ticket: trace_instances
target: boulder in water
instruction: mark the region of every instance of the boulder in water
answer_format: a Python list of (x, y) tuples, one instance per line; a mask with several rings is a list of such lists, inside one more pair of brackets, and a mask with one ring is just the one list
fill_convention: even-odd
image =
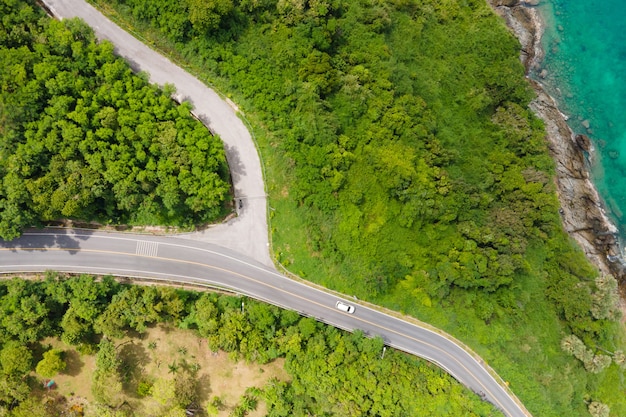
[(588, 152), (591, 150), (591, 143), (590, 138), (586, 135), (582, 134), (578, 134), (575, 138), (576, 143), (583, 151)]

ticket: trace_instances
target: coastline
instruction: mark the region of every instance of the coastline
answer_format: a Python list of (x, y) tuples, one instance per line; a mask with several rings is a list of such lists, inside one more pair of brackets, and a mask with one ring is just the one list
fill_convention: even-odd
[(549, 150), (556, 164), (556, 174), (555, 181), (561, 209), (560, 213), (565, 231), (578, 243), (588, 258), (602, 273), (614, 276), (622, 288), (626, 282), (626, 266), (622, 260), (617, 228), (609, 218), (605, 211), (603, 202), (590, 178), (589, 158), (593, 156), (594, 150), (588, 137), (583, 134), (575, 134), (567, 123), (567, 117), (558, 109), (556, 101), (546, 92), (541, 84), (528, 76), (532, 70), (538, 69), (544, 55), (541, 43), (544, 28), (542, 19), (537, 9), (538, 0), (487, 0), (494, 11), (505, 20), (506, 24), (518, 39), (521, 45), (520, 58), (525, 68), (526, 76), (538, 96), (528, 105), (534, 113), (544, 121)]

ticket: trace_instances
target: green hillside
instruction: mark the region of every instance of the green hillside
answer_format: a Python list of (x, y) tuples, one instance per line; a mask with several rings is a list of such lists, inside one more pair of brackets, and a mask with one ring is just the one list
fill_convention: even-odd
[[(123, 26), (130, 27), (233, 98), (253, 125), (267, 170), (274, 259), (307, 279), (419, 317), (451, 332), (474, 348), (502, 375), (535, 416), (585, 415), (592, 402), (607, 402), (615, 416), (625, 414), (621, 331), (616, 323), (615, 281), (596, 281), (597, 273), (562, 230), (553, 183), (553, 163), (547, 151), (542, 123), (526, 109), (533, 94), (524, 77), (517, 41), (483, 1), (375, 1), (230, 1), (118, 0), (98, 3)], [(575, 360), (567, 343), (572, 334), (583, 341)], [(606, 359), (615, 353), (615, 363), (607, 367)]]

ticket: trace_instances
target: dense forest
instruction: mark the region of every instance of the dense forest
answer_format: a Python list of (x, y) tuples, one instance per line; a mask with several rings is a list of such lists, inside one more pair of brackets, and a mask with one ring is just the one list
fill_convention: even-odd
[(253, 1), (93, 0), (121, 24), (143, 35), (233, 98), (253, 125), (267, 166), (274, 259), (305, 278), (418, 317), (443, 328), (471, 345), (503, 375), (533, 414), (545, 416), (604, 414), (606, 402), (614, 415), (626, 415), (622, 353), (624, 342), (617, 318), (615, 281), (599, 275), (562, 230), (553, 181), (553, 165), (544, 140), (543, 124), (526, 108), (533, 96), (518, 58), (519, 44), (483, 0), (307, 0)]
[(109, 42), (96, 43), (92, 30), (81, 21), (73, 20), (59, 22), (46, 17), (41, 9), (28, 1), (2, 0), (0, 6), (0, 162), (0, 237), (7, 239), (17, 236), (23, 227), (58, 219), (75, 219), (108, 223), (148, 224), (188, 226), (213, 220), (223, 213), (229, 190), (227, 166), (221, 140), (211, 135), (203, 125), (191, 117), (188, 103), (178, 106), (170, 99), (171, 89), (164, 91), (148, 84), (146, 75), (133, 75), (127, 63), (113, 55), (113, 47)]
[[(42, 282), (17, 279), (0, 281), (0, 414), (12, 417), (50, 417), (68, 415), (67, 404), (52, 391), (39, 390), (40, 381), (55, 377), (66, 368), (63, 349), (50, 349), (42, 340), (48, 336), (59, 337), (69, 347), (76, 347), (85, 354), (96, 353), (96, 370), (92, 376), (91, 389), (96, 402), (85, 407), (85, 415), (103, 417), (141, 417), (143, 412), (120, 406), (120, 400), (124, 387), (130, 387), (119, 355), (120, 347), (118, 340), (128, 334), (141, 335), (149, 327), (161, 323), (194, 331), (208, 342), (210, 350), (226, 350), (235, 358), (243, 358), (250, 362), (265, 363), (283, 356), (290, 381), (271, 381), (258, 392), (249, 394), (251, 404), (261, 399), (266, 402), (269, 416), (424, 416), (495, 416), (500, 414), (435, 366), (388, 348), (381, 358), (383, 343), (381, 339), (369, 339), (360, 333), (350, 334), (289, 311), (246, 299), (242, 312), (242, 298), (211, 293), (201, 293), (162, 287), (124, 285), (107, 276), (98, 281), (85, 275), (68, 278), (55, 273), (48, 273)], [(185, 410), (194, 402), (198, 382), (190, 369), (177, 372), (168, 386), (174, 390), (174, 401), (163, 401), (156, 415), (174, 417), (185, 416)], [(166, 387), (158, 382), (142, 381), (135, 388), (143, 396), (159, 396)], [(203, 416), (212, 413), (210, 406), (202, 409), (196, 404), (197, 415)], [(230, 415), (244, 416), (249, 407), (240, 407)]]

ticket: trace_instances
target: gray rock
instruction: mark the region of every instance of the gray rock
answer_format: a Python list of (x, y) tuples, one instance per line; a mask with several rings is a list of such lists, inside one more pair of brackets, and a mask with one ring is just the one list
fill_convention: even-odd
[(520, 0), (496, 0), (496, 4), (497, 6), (514, 7), (519, 5), (520, 4)]
[(583, 151), (588, 152), (591, 150), (591, 142), (588, 136), (583, 134), (577, 134), (575, 138), (576, 143)]
[[(586, 157), (583, 151), (587, 147), (591, 150), (591, 143), (585, 135), (574, 135), (552, 97), (545, 93), (539, 83), (531, 81), (538, 97), (530, 104), (530, 108), (545, 122), (549, 149), (556, 162), (557, 184), (557, 192), (562, 209), (561, 216), (565, 230), (576, 240), (590, 261), (594, 263), (602, 273), (611, 274), (620, 282), (626, 283), (626, 270), (621, 263), (609, 263), (607, 256), (620, 255), (619, 242), (611, 237), (618, 231), (607, 216), (601, 199), (589, 177)], [(593, 159), (593, 151), (589, 156)]]

